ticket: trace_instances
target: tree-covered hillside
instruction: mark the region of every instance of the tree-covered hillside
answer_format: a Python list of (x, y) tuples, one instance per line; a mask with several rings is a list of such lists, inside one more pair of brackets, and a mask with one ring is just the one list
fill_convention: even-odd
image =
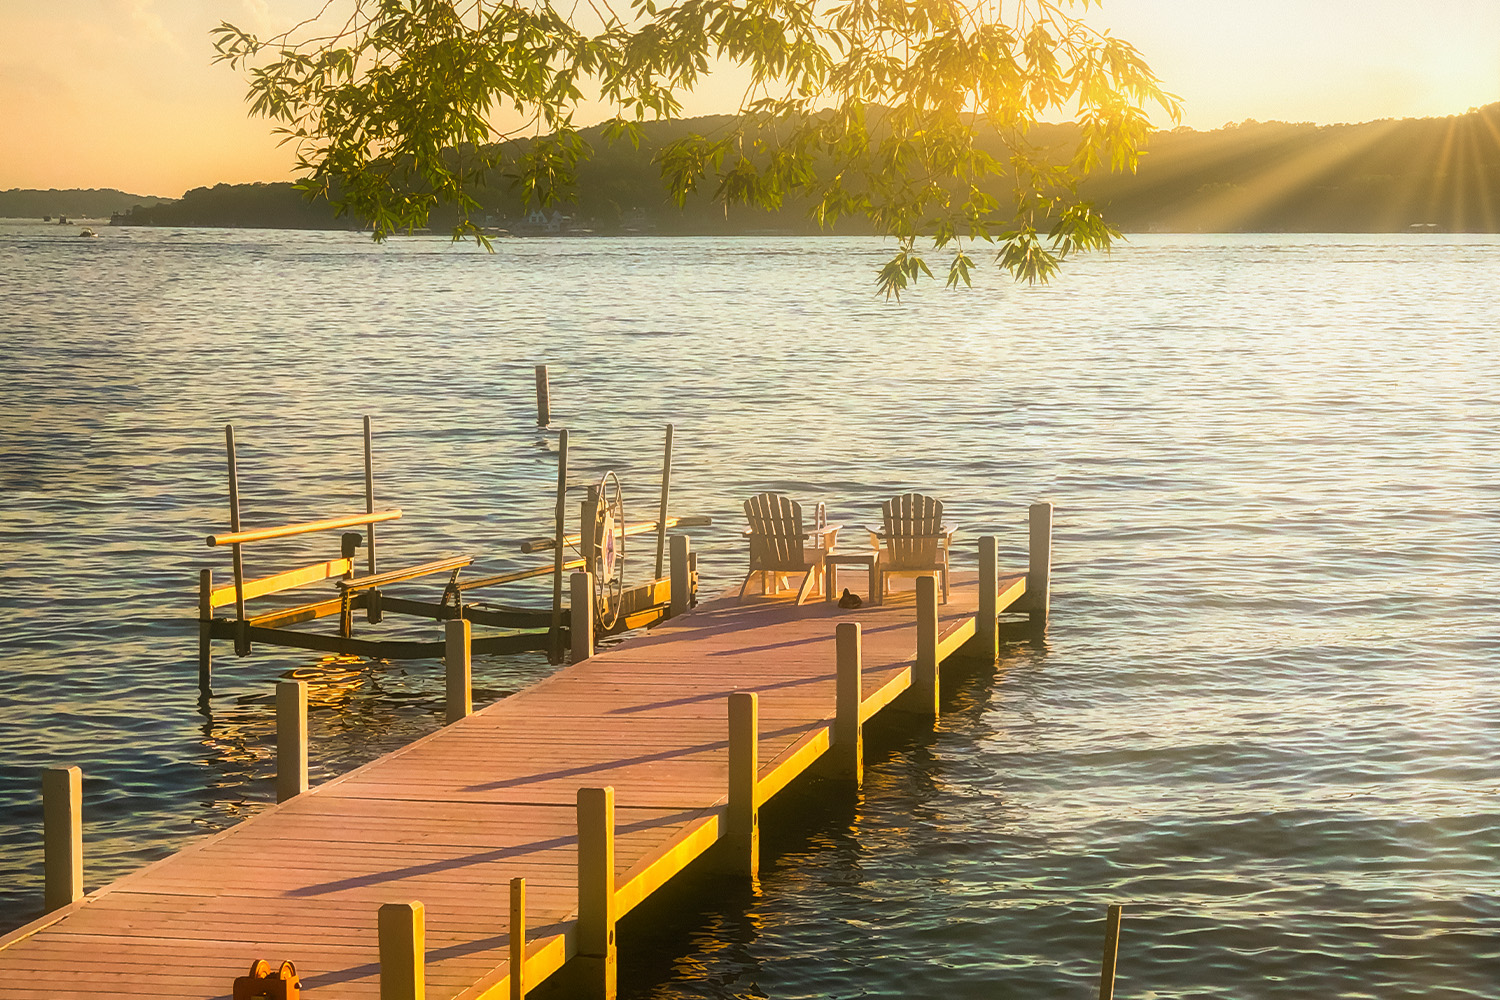
[(57, 190), (11, 189), (0, 192), (0, 218), (35, 219), (64, 216), (71, 218), (97, 219), (109, 217), (113, 214), (128, 211), (138, 205), (151, 205), (165, 200), (154, 197), (131, 194), (113, 189), (79, 189)]
[[(1500, 103), (1459, 116), (1328, 126), (1253, 121), (1205, 132), (1183, 128), (1153, 134), (1136, 175), (1097, 173), (1082, 189), (1124, 231), (1252, 231), (1355, 232), (1420, 230), (1500, 232)], [(734, 126), (734, 119), (726, 116), (646, 125), (639, 147), (606, 141), (599, 129), (584, 132), (593, 154), (580, 164), (575, 201), (553, 207), (569, 217), (562, 231), (704, 234), (776, 232), (812, 234), (820, 231), (796, 200), (774, 213), (712, 205), (708, 192), (698, 192), (679, 210), (666, 196), (654, 156), (662, 147), (690, 132), (712, 135)], [(306, 228), (354, 228), (355, 222), (335, 219), (327, 203), (309, 203), (287, 183), (197, 188), (175, 202), (137, 210), (120, 220), (126, 224)], [(543, 231), (524, 220), (530, 208), (502, 173), (477, 192), (484, 209), (477, 218), (488, 226), (518, 234)], [(1039, 146), (1066, 149), (1074, 135), (1071, 125), (1043, 125), (1030, 134)], [(452, 219), (435, 213), (430, 226), (439, 233), (451, 227)], [(837, 232), (865, 231), (842, 224)]]

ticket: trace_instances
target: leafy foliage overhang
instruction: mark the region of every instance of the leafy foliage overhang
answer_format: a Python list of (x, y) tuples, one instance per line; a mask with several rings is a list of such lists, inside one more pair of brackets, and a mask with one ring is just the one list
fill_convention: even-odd
[[(1120, 234), (1076, 194), (1079, 181), (1095, 169), (1135, 170), (1154, 110), (1177, 120), (1180, 108), (1130, 43), (1088, 26), (1080, 15), (1099, 0), (814, 0), (631, 0), (627, 10), (596, 0), (568, 6), (539, 0), (328, 0), (312, 17), (266, 40), (226, 23), (215, 30), (216, 58), (248, 73), (252, 112), (273, 119), (283, 140), (295, 144), (301, 188), (370, 223), (377, 239), (423, 226), (439, 202), (460, 210), (454, 238), (486, 239), (471, 217), (483, 208), (473, 195), (499, 172), (528, 199), (543, 206), (568, 197), (579, 160), (589, 152), (574, 119), (587, 98), (614, 110), (604, 134), (612, 141), (635, 141), (640, 122), (677, 116), (683, 98), (723, 59), (741, 67), (749, 81), (732, 129), (678, 139), (657, 155), (665, 190), (679, 202), (699, 190), (723, 204), (776, 208), (794, 199), (821, 225), (860, 215), (897, 242), (897, 252), (878, 272), (879, 291), (895, 297), (931, 271), (921, 247), (947, 256), (947, 285), (970, 284), (975, 244), (993, 244), (998, 265), (1021, 281), (1044, 281), (1074, 252), (1106, 248)], [(1036, 121), (1060, 117), (1078, 122), (1076, 145), (1060, 154), (1027, 141)], [(1006, 156), (987, 153), (976, 139), (988, 130), (1001, 136)]]

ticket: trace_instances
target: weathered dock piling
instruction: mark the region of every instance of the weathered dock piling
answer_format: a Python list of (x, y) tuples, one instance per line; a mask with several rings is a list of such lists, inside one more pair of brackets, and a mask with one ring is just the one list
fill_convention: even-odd
[(43, 773), (44, 851), (44, 907), (47, 912), (52, 912), (75, 902), (83, 897), (82, 802), (82, 772), (77, 766), (47, 768)]
[(277, 768), (276, 781), (278, 802), (284, 802), (306, 791), (309, 787), (307, 709), (307, 685), (302, 680), (278, 681), (276, 692), (277, 748)]
[(535, 379), (537, 410), (537, 423), (539, 427), (548, 427), (551, 422), (549, 373), (547, 365), (536, 365), (535, 370)]

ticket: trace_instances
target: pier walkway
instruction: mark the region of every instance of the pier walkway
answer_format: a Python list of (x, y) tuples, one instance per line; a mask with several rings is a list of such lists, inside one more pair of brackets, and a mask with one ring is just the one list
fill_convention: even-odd
[[(414, 946), (429, 998), (511, 997), (511, 879), (525, 878), (525, 985), (532, 986), (564, 966), (582, 977), (578, 995), (612, 995), (615, 921), (695, 859), (748, 873), (757, 865), (757, 808), (813, 765), (857, 781), (862, 722), (903, 696), (898, 706), (932, 715), (937, 697), (926, 677), (975, 635), (979, 586), (960, 577), (931, 627), (931, 580), (922, 581), (928, 619), (919, 627), (918, 600), (911, 590), (853, 611), (818, 601), (798, 607), (788, 599), (723, 597), (593, 656), (404, 748), (288, 800), (0, 938), (0, 997), (25, 1000), (117, 996), (226, 998), (254, 959), (294, 960), (306, 994), (320, 998), (381, 997), (381, 960), (387, 961), (387, 996), (420, 996), (412, 971), (398, 972), (376, 917), (382, 904), (421, 901), (426, 943)], [(1001, 612), (1025, 595), (1026, 577), (1000, 578), (993, 605)]]

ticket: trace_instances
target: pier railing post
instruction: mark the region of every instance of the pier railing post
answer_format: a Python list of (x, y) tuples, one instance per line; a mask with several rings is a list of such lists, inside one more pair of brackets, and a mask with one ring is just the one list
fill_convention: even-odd
[(686, 612), (690, 606), (691, 598), (690, 538), (685, 535), (672, 535), (670, 541), (670, 616), (675, 617)]
[(1026, 587), (1027, 607), (1032, 625), (1046, 628), (1050, 613), (1050, 576), (1052, 541), (1053, 506), (1050, 502), (1041, 502), (1029, 506), (1029, 562)]
[(862, 671), (861, 626), (858, 622), (841, 622), (836, 625), (836, 710), (832, 746), (833, 764), (836, 776), (860, 784), (863, 777), (863, 741), (861, 713), (862, 701)]
[(758, 695), (750, 692), (735, 692), (728, 697), (729, 760), (726, 845), (729, 854), (728, 865), (733, 871), (753, 877), (758, 875), (759, 858), (758, 791), (759, 756)]
[(378, 912), (379, 968), (380, 1000), (425, 1000), (425, 915), (423, 903), (414, 901), (407, 903), (388, 903), (381, 906)]
[(464, 617), (447, 621), (445, 628), (446, 718), (448, 723), (456, 722), (468, 716), (472, 711), (471, 622)]
[(916, 579), (916, 647), (911, 688), (911, 697), (915, 712), (935, 720), (939, 713), (940, 683), (938, 657), (938, 591), (936, 578), (922, 575)]
[(570, 576), (570, 621), (572, 656), (573, 663), (580, 662), (592, 656), (594, 649), (594, 591), (592, 573), (578, 571)]
[(539, 427), (546, 427), (551, 423), (550, 410), (550, 390), (548, 365), (536, 365), (535, 370), (535, 378), (537, 409), (537, 422)]
[(978, 656), (992, 662), (998, 659), (998, 541), (995, 536), (987, 535), (979, 539), (978, 563), (979, 581), (978, 604), (974, 644)]
[(614, 788), (607, 786), (600, 788), (581, 788), (577, 795), (578, 853), (577, 874), (578, 890), (577, 951), (575, 960), (580, 964), (582, 994), (588, 1000), (615, 1000), (617, 986)]
[(278, 681), (276, 692), (277, 744), (277, 802), (284, 802), (306, 791), (308, 787), (307, 688), (304, 681)]
[(1099, 1000), (1113, 1000), (1114, 988), (1122, 908), (1120, 904), (1110, 904), (1107, 911), (1105, 936), (1101, 966), (1101, 974), (1099, 992)]
[(46, 768), (42, 775), (44, 838), (44, 906), (46, 913), (68, 905), (83, 897), (81, 770), (75, 766)]
[(510, 880), (510, 923), (509, 928), (510, 1000), (524, 1000), (528, 988), (525, 975), (525, 964), (527, 947), (525, 878), (517, 877)]

